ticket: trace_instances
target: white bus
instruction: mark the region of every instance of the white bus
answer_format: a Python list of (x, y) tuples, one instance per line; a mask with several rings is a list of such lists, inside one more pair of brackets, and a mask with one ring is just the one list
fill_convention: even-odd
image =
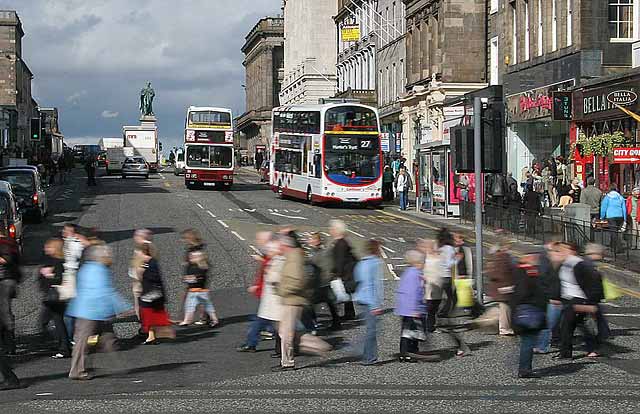
[(284, 106), (272, 109), (273, 134), (270, 151), (270, 183), (272, 190), (282, 196), (287, 196), (306, 200), (310, 203), (360, 203), (378, 205), (382, 202), (382, 153), (380, 143), (379, 121), (377, 112), (374, 108), (354, 103)]
[(186, 187), (190, 189), (199, 186), (229, 189), (233, 183), (234, 162), (234, 138), (232, 120), (232, 113), (231, 109), (212, 107), (198, 107), (192, 106), (188, 108), (185, 124), (185, 138), (184, 142), (185, 162), (184, 170)]

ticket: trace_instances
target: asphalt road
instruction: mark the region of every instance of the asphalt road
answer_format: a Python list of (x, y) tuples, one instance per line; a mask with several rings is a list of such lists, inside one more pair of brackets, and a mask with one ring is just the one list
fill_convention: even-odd
[[(419, 364), (400, 364), (395, 360), (399, 339), (399, 322), (392, 312), (395, 277), (406, 268), (402, 255), (420, 237), (433, 237), (433, 228), (402, 218), (394, 207), (383, 210), (317, 207), (296, 201), (279, 199), (249, 171), (240, 171), (232, 191), (187, 191), (182, 178), (165, 171), (147, 180), (101, 177), (97, 188), (87, 189), (78, 174), (65, 186), (50, 191), (52, 213), (45, 224), (29, 226), (25, 249), (29, 266), (15, 306), (20, 343), (19, 354), (13, 361), (16, 371), (29, 388), (0, 393), (0, 413), (87, 412), (135, 413), (140, 412), (410, 412), (570, 412), (637, 412), (640, 405), (640, 300), (625, 296), (607, 308), (615, 335), (606, 349), (608, 357), (593, 362), (582, 358), (560, 365), (548, 355), (535, 358), (535, 365), (545, 377), (540, 380), (517, 380), (515, 376), (518, 340), (475, 331), (463, 334), (473, 353), (463, 358), (455, 358), (455, 349), (447, 335), (433, 335), (422, 349), (429, 353)], [(207, 242), (212, 265), (211, 288), (223, 326), (215, 329), (192, 327), (179, 330), (177, 341), (144, 347), (135, 335), (138, 325), (130, 320), (116, 323), (116, 331), (121, 339), (121, 351), (114, 355), (92, 355), (96, 376), (93, 381), (77, 383), (66, 379), (70, 360), (51, 360), (50, 343), (37, 335), (39, 304), (35, 273), (43, 242), (67, 221), (97, 227), (114, 251), (114, 277), (121, 294), (131, 297), (126, 267), (132, 250), (132, 232), (143, 226), (154, 232), (167, 291), (174, 298), (169, 304), (170, 313), (178, 319), (178, 301), (183, 289), (180, 279), (183, 253), (179, 232), (190, 227), (200, 230)], [(301, 231), (326, 231), (330, 218), (340, 218), (348, 222), (350, 238), (358, 249), (367, 238), (375, 237), (384, 241), (387, 270), (385, 285), (388, 311), (382, 318), (379, 348), (382, 365), (367, 368), (352, 362), (350, 346), (363, 331), (357, 325), (327, 336), (337, 348), (326, 361), (316, 357), (299, 357), (295, 372), (270, 373), (277, 360), (270, 358), (273, 341), (264, 341), (256, 354), (239, 354), (233, 349), (244, 340), (248, 319), (257, 305), (244, 291), (253, 278), (252, 241), (256, 231), (294, 225)]]

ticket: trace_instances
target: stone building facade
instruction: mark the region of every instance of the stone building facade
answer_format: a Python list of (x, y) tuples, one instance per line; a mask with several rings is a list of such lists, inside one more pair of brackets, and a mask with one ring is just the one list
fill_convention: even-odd
[(637, 38), (638, 10), (626, 15), (635, 22), (631, 25), (618, 20), (630, 10), (639, 8), (634, 1), (625, 6), (618, 1), (584, 0), (490, 0), (487, 5), (488, 20), (487, 67), (490, 83), (503, 85), (506, 108), (507, 154), (507, 169), (520, 181), (524, 170), (531, 167), (533, 163), (560, 156), (570, 159), (570, 146), (577, 136), (576, 129), (569, 120), (553, 120), (552, 115), (552, 105), (553, 93), (557, 91), (569, 91), (580, 86), (586, 80), (626, 71), (631, 67), (631, 54), (632, 42)]
[(338, 0), (284, 0), (285, 49), (284, 56), (284, 73), (282, 89), (280, 95), (280, 104), (318, 103), (319, 98), (326, 98), (334, 96), (337, 90), (336, 64), (337, 58), (336, 41), (336, 27), (333, 18), (338, 13)]
[(13, 157), (27, 157), (31, 155), (33, 145), (30, 140), (30, 118), (39, 117), (37, 104), (33, 99), (31, 93), (31, 83), (34, 76), (22, 58), (22, 39), (24, 34), (19, 16), (15, 11), (2, 10), (0, 14), (0, 106), (4, 122), (0, 127), (2, 134), (0, 142), (2, 149), (4, 162), (8, 156)]
[(338, 81), (337, 85), (338, 91), (337, 97), (358, 98), (362, 103), (374, 106), (376, 105), (376, 41), (378, 22), (374, 0), (338, 0), (338, 14), (334, 17), (337, 31), (337, 47), (338, 51), (336, 68)]
[(241, 147), (248, 149), (249, 159), (255, 159), (256, 152), (264, 151), (268, 148), (271, 134), (271, 112), (272, 108), (279, 106), (279, 96), (281, 89), (284, 60), (284, 19), (280, 17), (267, 17), (260, 20), (252, 29), (245, 38), (245, 43), (241, 49), (245, 57), (243, 64), (245, 68), (245, 77), (246, 109), (244, 114), (235, 119), (236, 128), (240, 135)]
[(382, 134), (388, 134), (390, 154), (398, 154), (401, 150), (402, 124), (400, 120), (401, 108), (399, 98), (405, 94), (406, 78), (405, 66), (406, 58), (406, 33), (405, 4), (400, 0), (377, 0), (377, 16), (380, 22), (379, 34), (376, 46), (376, 61), (378, 85), (377, 92), (377, 98)]
[(431, 171), (429, 151), (440, 146), (446, 153), (449, 143), (445, 131), (449, 127), (448, 122), (454, 115), (445, 112), (444, 103), (447, 99), (457, 97), (486, 86), (486, 8), (484, 0), (403, 0), (406, 10), (406, 61), (407, 93), (399, 99), (402, 110), (400, 117), (402, 124), (402, 140), (401, 151), (406, 160), (406, 165), (416, 175), (417, 183), (421, 182), (421, 171)]

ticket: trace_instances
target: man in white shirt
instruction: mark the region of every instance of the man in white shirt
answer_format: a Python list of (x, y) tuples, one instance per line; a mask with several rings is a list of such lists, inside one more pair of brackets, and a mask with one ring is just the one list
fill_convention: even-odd
[(398, 175), (395, 180), (395, 185), (400, 201), (400, 210), (406, 210), (408, 205), (408, 191), (413, 187), (411, 176), (407, 172), (405, 167), (401, 167)]

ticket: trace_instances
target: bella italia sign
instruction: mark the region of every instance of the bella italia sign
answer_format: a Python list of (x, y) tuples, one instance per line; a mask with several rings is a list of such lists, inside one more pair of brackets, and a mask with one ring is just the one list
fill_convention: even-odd
[(574, 105), (575, 119), (579, 120), (594, 121), (620, 118), (626, 115), (617, 107), (623, 107), (632, 111), (636, 111), (639, 104), (640, 83), (630, 81), (602, 87), (590, 89), (584, 89), (574, 94)]
[(616, 105), (623, 106), (629, 106), (637, 102), (638, 96), (633, 90), (616, 90), (609, 93), (604, 93), (591, 96), (587, 96), (583, 98), (583, 113), (586, 115), (597, 112), (608, 111), (616, 108)]

